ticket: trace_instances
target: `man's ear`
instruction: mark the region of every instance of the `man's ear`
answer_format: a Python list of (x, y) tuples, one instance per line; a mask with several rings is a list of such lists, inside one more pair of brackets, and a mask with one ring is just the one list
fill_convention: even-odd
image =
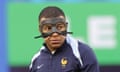
[(41, 27), (40, 23), (38, 27), (40, 27), (38, 29), (41, 34)]
[(66, 26), (68, 29), (68, 22), (66, 22)]

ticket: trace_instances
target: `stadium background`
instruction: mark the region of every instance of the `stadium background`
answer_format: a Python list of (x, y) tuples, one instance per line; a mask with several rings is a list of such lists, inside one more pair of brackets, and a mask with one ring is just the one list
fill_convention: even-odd
[(43, 40), (41, 39), (34, 39), (34, 36), (39, 35), (38, 28), (38, 16), (41, 9), (49, 5), (53, 5), (58, 6), (64, 10), (70, 24), (70, 30), (74, 32), (73, 36), (78, 39), (90, 45), (93, 49), (96, 55), (100, 65), (100, 68), (101, 72), (119, 72), (120, 70), (120, 56), (119, 58), (120, 52), (120, 33), (119, 35), (120, 27), (119, 22), (120, 16), (120, 5), (119, 1), (115, 0), (103, 1), (97, 0), (93, 1), (83, 0), (77, 1), (79, 0), (42, 0), (8, 0), (10, 1), (3, 0), (5, 1), (0, 1), (0, 7), (1, 5), (0, 11), (1, 13), (0, 22), (0, 66), (1, 72), (26, 72), (28, 71), (28, 67), (30, 63), (32, 57), (39, 49)]

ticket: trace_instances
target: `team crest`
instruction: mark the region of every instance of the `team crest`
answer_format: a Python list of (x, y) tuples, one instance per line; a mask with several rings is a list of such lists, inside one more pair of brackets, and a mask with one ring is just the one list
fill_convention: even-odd
[(68, 61), (66, 57), (63, 57), (61, 60), (61, 64), (64, 69), (68, 63)]

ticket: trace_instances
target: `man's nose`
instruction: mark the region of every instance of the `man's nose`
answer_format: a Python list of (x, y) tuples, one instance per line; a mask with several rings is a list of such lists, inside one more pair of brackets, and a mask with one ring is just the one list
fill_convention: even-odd
[(52, 36), (56, 36), (60, 35), (56, 32), (52, 33)]

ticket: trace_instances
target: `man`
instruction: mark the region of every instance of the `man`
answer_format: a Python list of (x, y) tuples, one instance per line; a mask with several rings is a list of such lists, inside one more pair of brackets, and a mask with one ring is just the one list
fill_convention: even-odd
[(44, 41), (43, 45), (40, 49), (40, 51), (36, 54), (35, 55), (32, 60), (30, 67), (30, 72), (99, 72), (99, 67), (95, 56), (91, 48), (85, 44), (81, 43), (81, 42), (76, 40), (70, 36), (71, 32), (68, 32), (67, 30), (67, 26), (70, 25), (66, 22), (66, 18), (63, 11), (59, 8), (54, 6), (51, 6), (44, 8), (40, 14), (39, 15), (39, 30), (41, 34), (42, 35), (35, 38), (43, 37)]

